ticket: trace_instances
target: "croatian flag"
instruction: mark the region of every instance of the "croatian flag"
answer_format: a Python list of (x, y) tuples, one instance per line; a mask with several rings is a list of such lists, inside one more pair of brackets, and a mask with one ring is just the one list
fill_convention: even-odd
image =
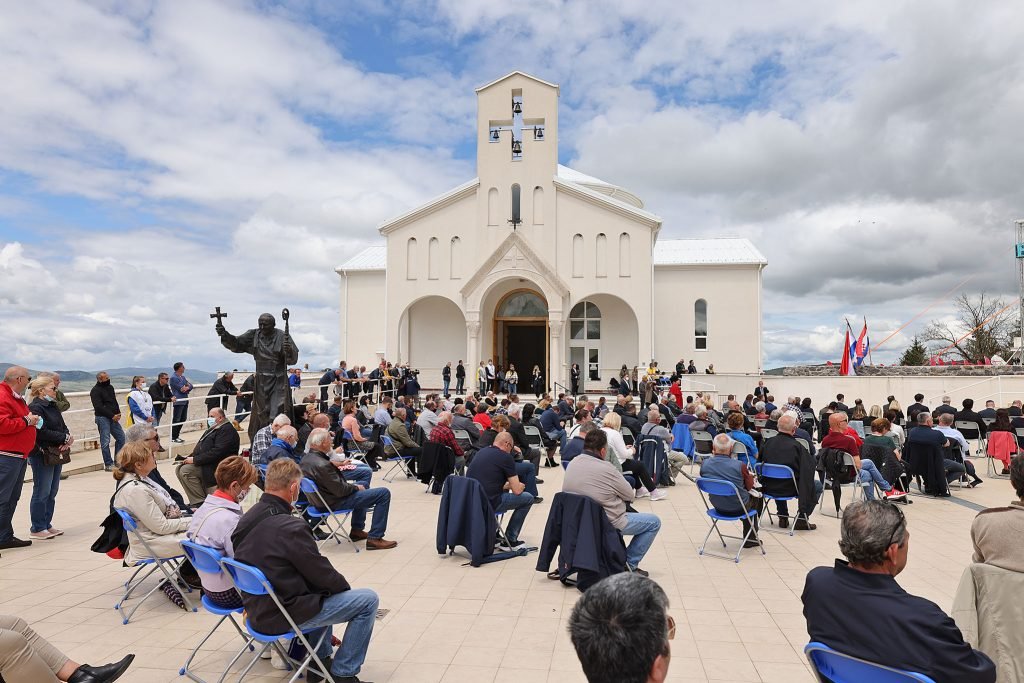
[(867, 356), (870, 349), (870, 340), (868, 334), (868, 328), (865, 317), (862, 330), (856, 342), (855, 353), (855, 367), (860, 367)]
[(839, 376), (856, 376), (855, 361), (855, 355), (857, 343), (853, 338), (852, 330), (847, 323), (847, 330), (845, 334), (845, 340), (843, 349), (844, 353), (841, 363)]

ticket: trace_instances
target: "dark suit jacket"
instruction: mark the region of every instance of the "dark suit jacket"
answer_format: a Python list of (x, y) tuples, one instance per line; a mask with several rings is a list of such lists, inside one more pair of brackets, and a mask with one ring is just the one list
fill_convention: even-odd
[[(977, 423), (980, 435), (984, 436), (986, 433), (986, 426), (981, 415), (972, 410), (962, 410), (954, 413), (954, 421), (967, 421)], [(994, 418), (994, 410), (992, 416)]]
[(995, 664), (983, 653), (973, 649), (964, 640), (954, 621), (934, 603), (908, 593), (889, 575), (867, 573), (851, 568), (843, 560), (836, 560), (835, 567), (816, 567), (808, 573), (802, 597), (808, 632), (812, 641), (820, 642), (840, 652), (891, 667), (925, 674), (938, 683), (993, 683), (996, 679)]
[(792, 436), (781, 432), (776, 436), (765, 441), (759, 453), (760, 460), (765, 463), (785, 465), (793, 470), (797, 481), (798, 491), (794, 492), (790, 481), (778, 479), (763, 479), (763, 491), (771, 495), (782, 496), (790, 496), (795, 494), (799, 496), (799, 508), (801, 512), (809, 513), (814, 509), (816, 502), (814, 480), (816, 475), (814, 457)]
[(192, 453), (193, 464), (200, 468), (203, 486), (208, 488), (217, 484), (214, 475), (217, 466), (223, 460), (230, 456), (238, 454), (240, 445), (239, 435), (231, 423), (226, 421), (217, 426), (209, 429), (201, 436)]
[(925, 426), (918, 426), (909, 430), (903, 454), (909, 472), (924, 479), (926, 492), (932, 495), (948, 493), (948, 487), (945, 477), (943, 444), (947, 441), (947, 437), (940, 432)]
[[(316, 451), (311, 451), (302, 456), (300, 466), (304, 476), (313, 480), (317, 487), (325, 503), (333, 509), (337, 509), (341, 501), (358, 491), (356, 486), (343, 478), (341, 471), (330, 462), (329, 455)], [(310, 504), (318, 503), (315, 494), (311, 494)], [(317, 509), (321, 509), (322, 505), (316, 504)]]

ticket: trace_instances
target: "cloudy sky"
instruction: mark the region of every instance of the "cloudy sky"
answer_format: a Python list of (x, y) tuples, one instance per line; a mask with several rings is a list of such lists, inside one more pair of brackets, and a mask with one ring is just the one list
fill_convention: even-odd
[[(563, 164), (628, 188), (664, 219), (663, 237), (743, 235), (765, 252), (765, 366), (838, 359), (844, 315), (855, 325), (866, 315), (876, 342), (954, 287), (1014, 297), (1013, 220), (1024, 215), (1020, 150), (1024, 149), (1024, 16), (1014, 4), (946, 1), (834, 3), (570, 0), (238, 1), (14, 3), (0, 19), (0, 361), (76, 369), (185, 362), (208, 370), (241, 362), (219, 348), (207, 313), (217, 304), (229, 312), (228, 329), (249, 328), (259, 312), (290, 307), (303, 361), (321, 366), (338, 360), (337, 264), (377, 238), (376, 224), (473, 177), (475, 87), (517, 68), (561, 85), (560, 156)], [(891, 362), (910, 339), (902, 332), (877, 351), (875, 362)], [(950, 309), (941, 302), (906, 329), (909, 334)]]

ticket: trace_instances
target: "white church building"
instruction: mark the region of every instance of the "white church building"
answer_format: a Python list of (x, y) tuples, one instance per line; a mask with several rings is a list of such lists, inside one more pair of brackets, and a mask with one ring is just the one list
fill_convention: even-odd
[(703, 239), (659, 239), (663, 219), (648, 210), (640, 198), (623, 188), (558, 165), (558, 86), (516, 71), (477, 89), (477, 177), (379, 226), (384, 243), (366, 249), (335, 269), (340, 276), (340, 358), (369, 367), (382, 359), (419, 368), (423, 387), (439, 387), (442, 366), (464, 360), (468, 387), (474, 387), (475, 370), (481, 360), (517, 367), (522, 393), (528, 393), (531, 368), (538, 364), (549, 388), (555, 381), (567, 386), (571, 363), (579, 363), (587, 390), (605, 388), (623, 365), (644, 367), (653, 358), (669, 373), (680, 358), (693, 359), (701, 373), (711, 364), (718, 373), (755, 373), (761, 370), (762, 272), (768, 261), (747, 239), (735, 237)]

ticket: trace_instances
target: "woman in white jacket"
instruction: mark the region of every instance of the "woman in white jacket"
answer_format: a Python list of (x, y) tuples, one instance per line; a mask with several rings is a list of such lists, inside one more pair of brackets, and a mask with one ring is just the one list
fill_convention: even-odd
[(626, 445), (620, 430), (621, 426), (621, 416), (614, 412), (609, 412), (604, 419), (602, 429), (607, 434), (608, 448), (607, 452), (608, 460), (618, 469), (625, 474), (629, 474), (634, 477), (637, 498), (644, 497), (650, 495), (652, 501), (664, 499), (668, 494), (664, 491), (657, 488), (643, 464), (633, 458), (634, 449)]
[[(167, 492), (147, 477), (156, 467), (155, 457), (152, 450), (143, 442), (131, 442), (121, 450), (113, 476), (118, 483), (113, 502), (114, 507), (127, 511), (138, 524), (137, 532), (156, 556), (163, 558), (181, 556), (183, 551), (178, 541), (183, 540), (190, 520), (182, 515), (181, 511)], [(125, 559), (129, 565), (150, 557), (145, 547), (130, 543)]]
[(132, 382), (132, 388), (128, 395), (128, 400), (133, 422), (137, 424), (146, 423), (152, 424), (154, 421), (154, 407), (153, 400), (148, 391), (148, 386), (145, 385), (145, 376), (134, 376)]

